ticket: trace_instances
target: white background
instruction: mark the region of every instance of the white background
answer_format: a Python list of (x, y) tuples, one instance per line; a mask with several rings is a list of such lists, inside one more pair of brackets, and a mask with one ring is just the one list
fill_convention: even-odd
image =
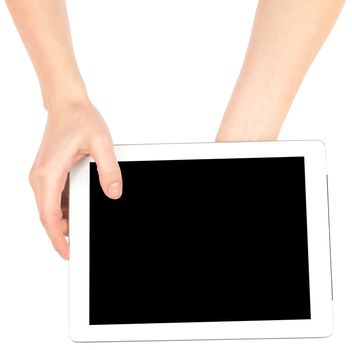
[[(332, 337), (325, 339), (273, 340), (81, 344), (73, 344), (67, 336), (68, 316), (67, 264), (57, 256), (40, 224), (27, 176), (40, 142), (46, 118), (35, 73), (4, 4), (0, 1), (0, 210), (1, 223), (0, 242), (0, 349), (38, 348), (63, 349), (71, 348), (172, 349), (260, 349), (265, 346), (275, 349), (344, 349), (351, 348), (352, 286), (351, 279), (352, 253), (351, 224), (352, 172), (351, 162), (352, 74), (352, 3), (348, 0), (338, 22), (310, 70), (294, 102), (279, 139), (320, 139), (325, 141), (328, 155), (334, 292), (335, 333)], [(69, 12), (77, 57), (91, 97), (104, 116), (110, 128), (115, 143), (213, 141), (233, 86), (240, 69), (249, 36), (257, 1), (203, 0), (186, 0), (170, 1), (160, 0), (98, 1), (76, 0), (69, 2)]]

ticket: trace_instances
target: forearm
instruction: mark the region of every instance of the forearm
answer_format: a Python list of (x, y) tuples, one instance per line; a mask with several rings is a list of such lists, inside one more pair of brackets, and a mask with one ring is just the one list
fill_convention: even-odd
[(9, 9), (19, 33), (34, 65), (40, 84), (42, 92), (44, 105), (47, 109), (64, 101), (69, 101), (82, 100), (87, 98), (85, 87), (75, 60), (66, 8), (65, 0), (6, 0)]
[(282, 124), (302, 80), (311, 63), (324, 42), (335, 22), (344, 2), (343, 0), (260, 0), (258, 6), (251, 36), (243, 66), (224, 115), (222, 123), (217, 136), (217, 141), (242, 140), (272, 140), (277, 138)]

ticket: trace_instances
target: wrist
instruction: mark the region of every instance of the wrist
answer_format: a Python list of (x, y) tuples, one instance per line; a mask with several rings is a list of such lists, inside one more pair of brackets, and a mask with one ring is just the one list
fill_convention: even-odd
[(259, 119), (250, 120), (250, 117), (243, 120), (234, 118), (225, 117), (220, 127), (216, 136), (216, 142), (243, 141), (270, 141), (277, 140), (280, 131), (280, 127), (279, 123), (263, 123), (263, 119)]
[(80, 105), (84, 105), (91, 104), (85, 87), (83, 82), (66, 82), (68, 83), (57, 85), (43, 92), (43, 104), (45, 109), (49, 112), (53, 110), (59, 109), (66, 106)]
[(38, 76), (42, 95), (44, 108), (48, 111), (62, 105), (72, 103), (76, 101), (85, 101), (89, 100), (84, 82), (77, 66), (68, 65), (66, 66), (62, 65), (58, 68), (54, 68), (49, 71), (43, 72), (38, 72)]

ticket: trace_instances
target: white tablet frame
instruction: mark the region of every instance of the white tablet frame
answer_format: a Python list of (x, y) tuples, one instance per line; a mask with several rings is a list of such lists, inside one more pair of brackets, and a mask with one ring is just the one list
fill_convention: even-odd
[(311, 307), (311, 320), (298, 320), (227, 322), (206, 322), (108, 325), (89, 325), (89, 163), (94, 160), (87, 156), (70, 172), (70, 204), (69, 213), (70, 251), (69, 274), (69, 336), (74, 341), (120, 341), (167, 340), (226, 339), (265, 338), (327, 337), (332, 334), (333, 326), (332, 303), (332, 289), (327, 186), (326, 156), (324, 144), (320, 141), (269, 141), (265, 142), (251, 142), (172, 144), (126, 145), (114, 146), (118, 161), (196, 159), (284, 157), (305, 156), (306, 193)]

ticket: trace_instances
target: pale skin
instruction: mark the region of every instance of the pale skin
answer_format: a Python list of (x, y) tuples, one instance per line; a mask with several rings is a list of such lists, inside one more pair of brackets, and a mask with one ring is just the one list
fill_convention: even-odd
[[(69, 257), (67, 206), (63, 193), (68, 174), (73, 165), (87, 155), (91, 155), (97, 163), (100, 181), (104, 194), (113, 199), (118, 199), (122, 193), (122, 176), (113, 149), (111, 136), (105, 121), (91, 102), (75, 59), (66, 8), (65, 0), (6, 0), (8, 7), (35, 68), (39, 80), (43, 98), (43, 104), (48, 113), (47, 122), (42, 141), (29, 175), (29, 180), (34, 193), (41, 221), (54, 247), (66, 261)], [(215, 141), (275, 140), (278, 136), (280, 129), (305, 73), (331, 30), (343, 6), (344, 0), (260, 0), (258, 6), (249, 45), (242, 69), (226, 109)]]

